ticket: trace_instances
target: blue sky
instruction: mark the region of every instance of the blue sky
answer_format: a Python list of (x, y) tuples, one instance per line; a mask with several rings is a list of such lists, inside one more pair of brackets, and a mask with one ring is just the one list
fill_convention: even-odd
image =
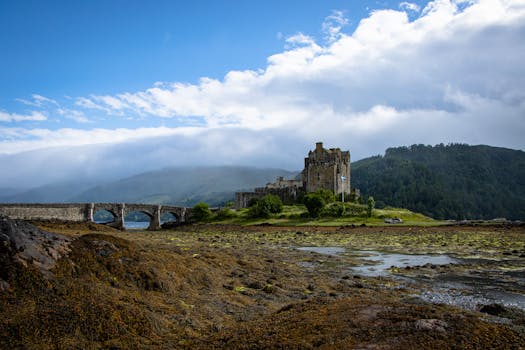
[(4, 108), (23, 109), (16, 104), (18, 98), (29, 98), (34, 93), (57, 98), (83, 96), (91, 94), (114, 94), (124, 91), (135, 91), (149, 88), (156, 81), (178, 81), (195, 83), (200, 77), (221, 78), (230, 70), (258, 69), (265, 66), (267, 57), (283, 50), (284, 38), (300, 31), (318, 37), (322, 36), (321, 24), (333, 9), (343, 9), (352, 19), (347, 29), (351, 28), (373, 8), (388, 7), (388, 2), (360, 1), (210, 1), (27, 1), (1, 1), (0, 6), (0, 42), (2, 47), (0, 104)]
[(301, 169), (302, 159), (316, 141), (350, 150), (353, 160), (383, 152), (387, 147), (420, 143), (429, 144), (459, 142), (525, 149), (525, 116), (525, 2), (521, 0), (353, 1), (334, 0), (316, 1), (6, 1), (0, 3), (0, 161), (11, 171), (0, 174), (0, 187), (40, 185), (82, 176), (118, 177), (169, 166), (209, 164), (238, 164)]

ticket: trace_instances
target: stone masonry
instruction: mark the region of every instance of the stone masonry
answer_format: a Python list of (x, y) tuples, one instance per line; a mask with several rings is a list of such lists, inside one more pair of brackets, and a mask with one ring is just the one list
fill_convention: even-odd
[(302, 173), (303, 185), (307, 193), (314, 192), (321, 189), (331, 190), (334, 194), (350, 193), (350, 155), (349, 151), (342, 151), (338, 148), (324, 149), (322, 142), (317, 142), (315, 151), (310, 151), (307, 158), (305, 158), (305, 166)]
[(164, 213), (172, 213), (180, 224), (191, 220), (192, 212), (191, 208), (161, 205), (147, 204), (111, 203), (24, 203), (10, 203), (8, 204), (0, 204), (0, 214), (4, 215), (12, 219), (29, 220), (56, 220), (76, 222), (92, 222), (94, 214), (98, 211), (105, 210), (110, 212), (114, 216), (114, 221), (107, 224), (120, 229), (125, 229), (125, 217), (128, 213), (135, 212), (140, 212), (146, 214), (150, 219), (150, 225), (147, 229), (154, 230), (161, 229), (161, 215)]
[(342, 151), (338, 148), (325, 149), (322, 142), (318, 142), (314, 151), (310, 151), (305, 159), (305, 166), (301, 174), (301, 180), (286, 180), (282, 177), (277, 178), (276, 182), (272, 183), (268, 183), (265, 187), (257, 188), (252, 192), (238, 192), (235, 197), (236, 209), (248, 207), (251, 200), (261, 198), (269, 194), (277, 195), (285, 203), (294, 202), (301, 193), (307, 193), (314, 192), (320, 189), (326, 189), (331, 191), (335, 194), (346, 193), (351, 193), (350, 172), (350, 155), (349, 151)]

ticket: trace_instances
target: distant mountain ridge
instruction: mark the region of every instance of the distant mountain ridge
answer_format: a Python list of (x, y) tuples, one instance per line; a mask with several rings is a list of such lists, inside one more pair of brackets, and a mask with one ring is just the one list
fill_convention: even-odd
[(473, 146), (462, 144), (440, 145), (434, 146), (416, 145), (386, 149), (385, 156), (377, 156), (363, 159), (352, 164), (352, 186), (360, 189), (364, 197), (373, 196), (379, 205), (387, 205), (406, 208), (441, 219), (490, 219), (500, 217), (525, 220), (525, 151), (479, 145)]
[(244, 190), (249, 190), (275, 180), (278, 176), (293, 177), (298, 173), (280, 169), (267, 168), (263, 169), (250, 167), (228, 166), (218, 166), (216, 167), (192, 167), (170, 168), (144, 173), (99, 186), (91, 188), (73, 197), (68, 201), (75, 202), (115, 202), (168, 204), (186, 206), (192, 206), (201, 201), (205, 202), (212, 206), (221, 205), (234, 199), (234, 192)]

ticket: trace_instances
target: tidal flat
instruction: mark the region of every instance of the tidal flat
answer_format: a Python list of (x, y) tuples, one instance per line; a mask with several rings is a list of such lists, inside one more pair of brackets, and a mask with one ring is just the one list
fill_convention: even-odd
[(34, 223), (44, 230), (65, 235), (72, 239), (70, 253), (58, 261), (52, 276), (42, 277), (32, 270), (19, 269), (16, 278), (11, 277), (9, 289), (0, 294), (2, 346), (42, 349), (61, 348), (163, 349), (182, 348), (266, 349), (270, 348), (301, 349), (315, 348), (424, 349), (464, 348), (469, 349), (520, 349), (525, 347), (525, 308), (523, 302), (525, 291), (525, 228), (497, 226), (379, 227), (297, 227), (210, 225), (205, 224), (181, 226), (173, 230), (151, 231), (132, 230), (120, 231), (93, 224)]

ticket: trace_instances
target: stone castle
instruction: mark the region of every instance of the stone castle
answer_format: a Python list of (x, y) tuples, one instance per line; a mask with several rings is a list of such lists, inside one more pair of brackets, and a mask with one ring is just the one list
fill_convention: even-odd
[(251, 200), (261, 198), (269, 194), (277, 195), (285, 203), (289, 203), (295, 201), (301, 193), (307, 193), (314, 192), (320, 189), (331, 190), (334, 194), (351, 193), (350, 170), (350, 155), (349, 151), (342, 151), (338, 148), (325, 149), (322, 142), (318, 142), (314, 151), (310, 151), (305, 159), (305, 166), (301, 174), (301, 180), (286, 180), (281, 176), (273, 183), (268, 183), (265, 187), (257, 188), (252, 192), (237, 192), (235, 198), (236, 209), (248, 207)]

